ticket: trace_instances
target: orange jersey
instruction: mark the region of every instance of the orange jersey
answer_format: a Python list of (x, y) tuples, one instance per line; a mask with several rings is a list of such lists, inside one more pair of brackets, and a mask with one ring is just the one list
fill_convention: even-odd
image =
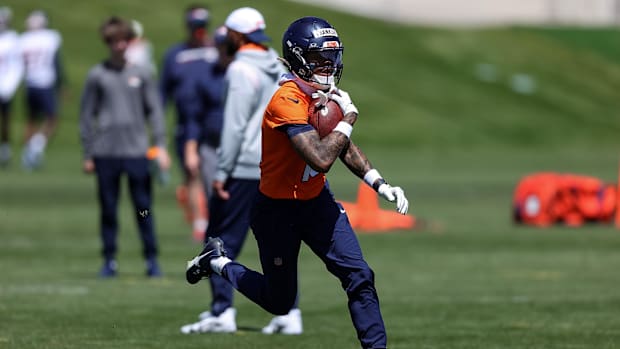
[(262, 159), (260, 164), (261, 176), (259, 189), (266, 196), (276, 199), (294, 199), (305, 200), (314, 198), (318, 196), (325, 184), (325, 175), (313, 170), (295, 150), (286, 132), (276, 128), (289, 124), (308, 124), (308, 108), (312, 98), (299, 89), (295, 82), (290, 81), (285, 83), (277, 90), (266, 108), (262, 124)]

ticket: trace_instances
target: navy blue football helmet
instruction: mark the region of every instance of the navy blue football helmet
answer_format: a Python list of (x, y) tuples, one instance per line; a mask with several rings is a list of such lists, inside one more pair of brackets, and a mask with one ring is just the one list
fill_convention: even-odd
[(284, 60), (291, 72), (318, 89), (327, 89), (339, 82), (343, 68), (342, 56), (343, 52), (343, 46), (334, 27), (325, 20), (317, 17), (303, 17), (291, 23), (283, 36), (282, 43), (283, 47), (282, 51)]

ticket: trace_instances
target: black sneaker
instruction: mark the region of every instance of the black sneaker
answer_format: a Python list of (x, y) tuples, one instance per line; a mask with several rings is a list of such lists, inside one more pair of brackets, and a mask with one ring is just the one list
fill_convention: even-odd
[(208, 278), (214, 272), (210, 265), (210, 260), (217, 257), (226, 256), (226, 250), (224, 249), (223, 242), (220, 238), (209, 238), (202, 252), (192, 260), (187, 262), (186, 277), (188, 283), (195, 284), (204, 278)]

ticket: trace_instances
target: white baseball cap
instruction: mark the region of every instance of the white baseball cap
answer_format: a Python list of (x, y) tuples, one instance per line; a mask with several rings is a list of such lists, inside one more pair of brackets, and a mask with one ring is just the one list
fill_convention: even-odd
[(262, 14), (254, 8), (244, 7), (235, 10), (229, 14), (225, 22), (225, 26), (231, 30), (244, 34), (249, 40), (255, 43), (260, 43), (271, 40), (264, 32), (266, 25)]

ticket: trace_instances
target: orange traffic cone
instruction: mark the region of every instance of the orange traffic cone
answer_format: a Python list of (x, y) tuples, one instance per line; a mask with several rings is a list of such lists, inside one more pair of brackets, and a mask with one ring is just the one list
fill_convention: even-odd
[(619, 166), (618, 180), (616, 194), (616, 203), (615, 222), (615, 227), (620, 230), (620, 168)]
[(402, 215), (394, 211), (383, 210), (379, 206), (378, 196), (376, 192), (363, 182), (361, 182), (358, 191), (357, 203), (341, 202), (347, 214), (352, 227), (361, 231), (376, 233), (386, 232), (399, 229), (405, 230), (414, 228), (416, 222), (415, 216), (410, 215)]

